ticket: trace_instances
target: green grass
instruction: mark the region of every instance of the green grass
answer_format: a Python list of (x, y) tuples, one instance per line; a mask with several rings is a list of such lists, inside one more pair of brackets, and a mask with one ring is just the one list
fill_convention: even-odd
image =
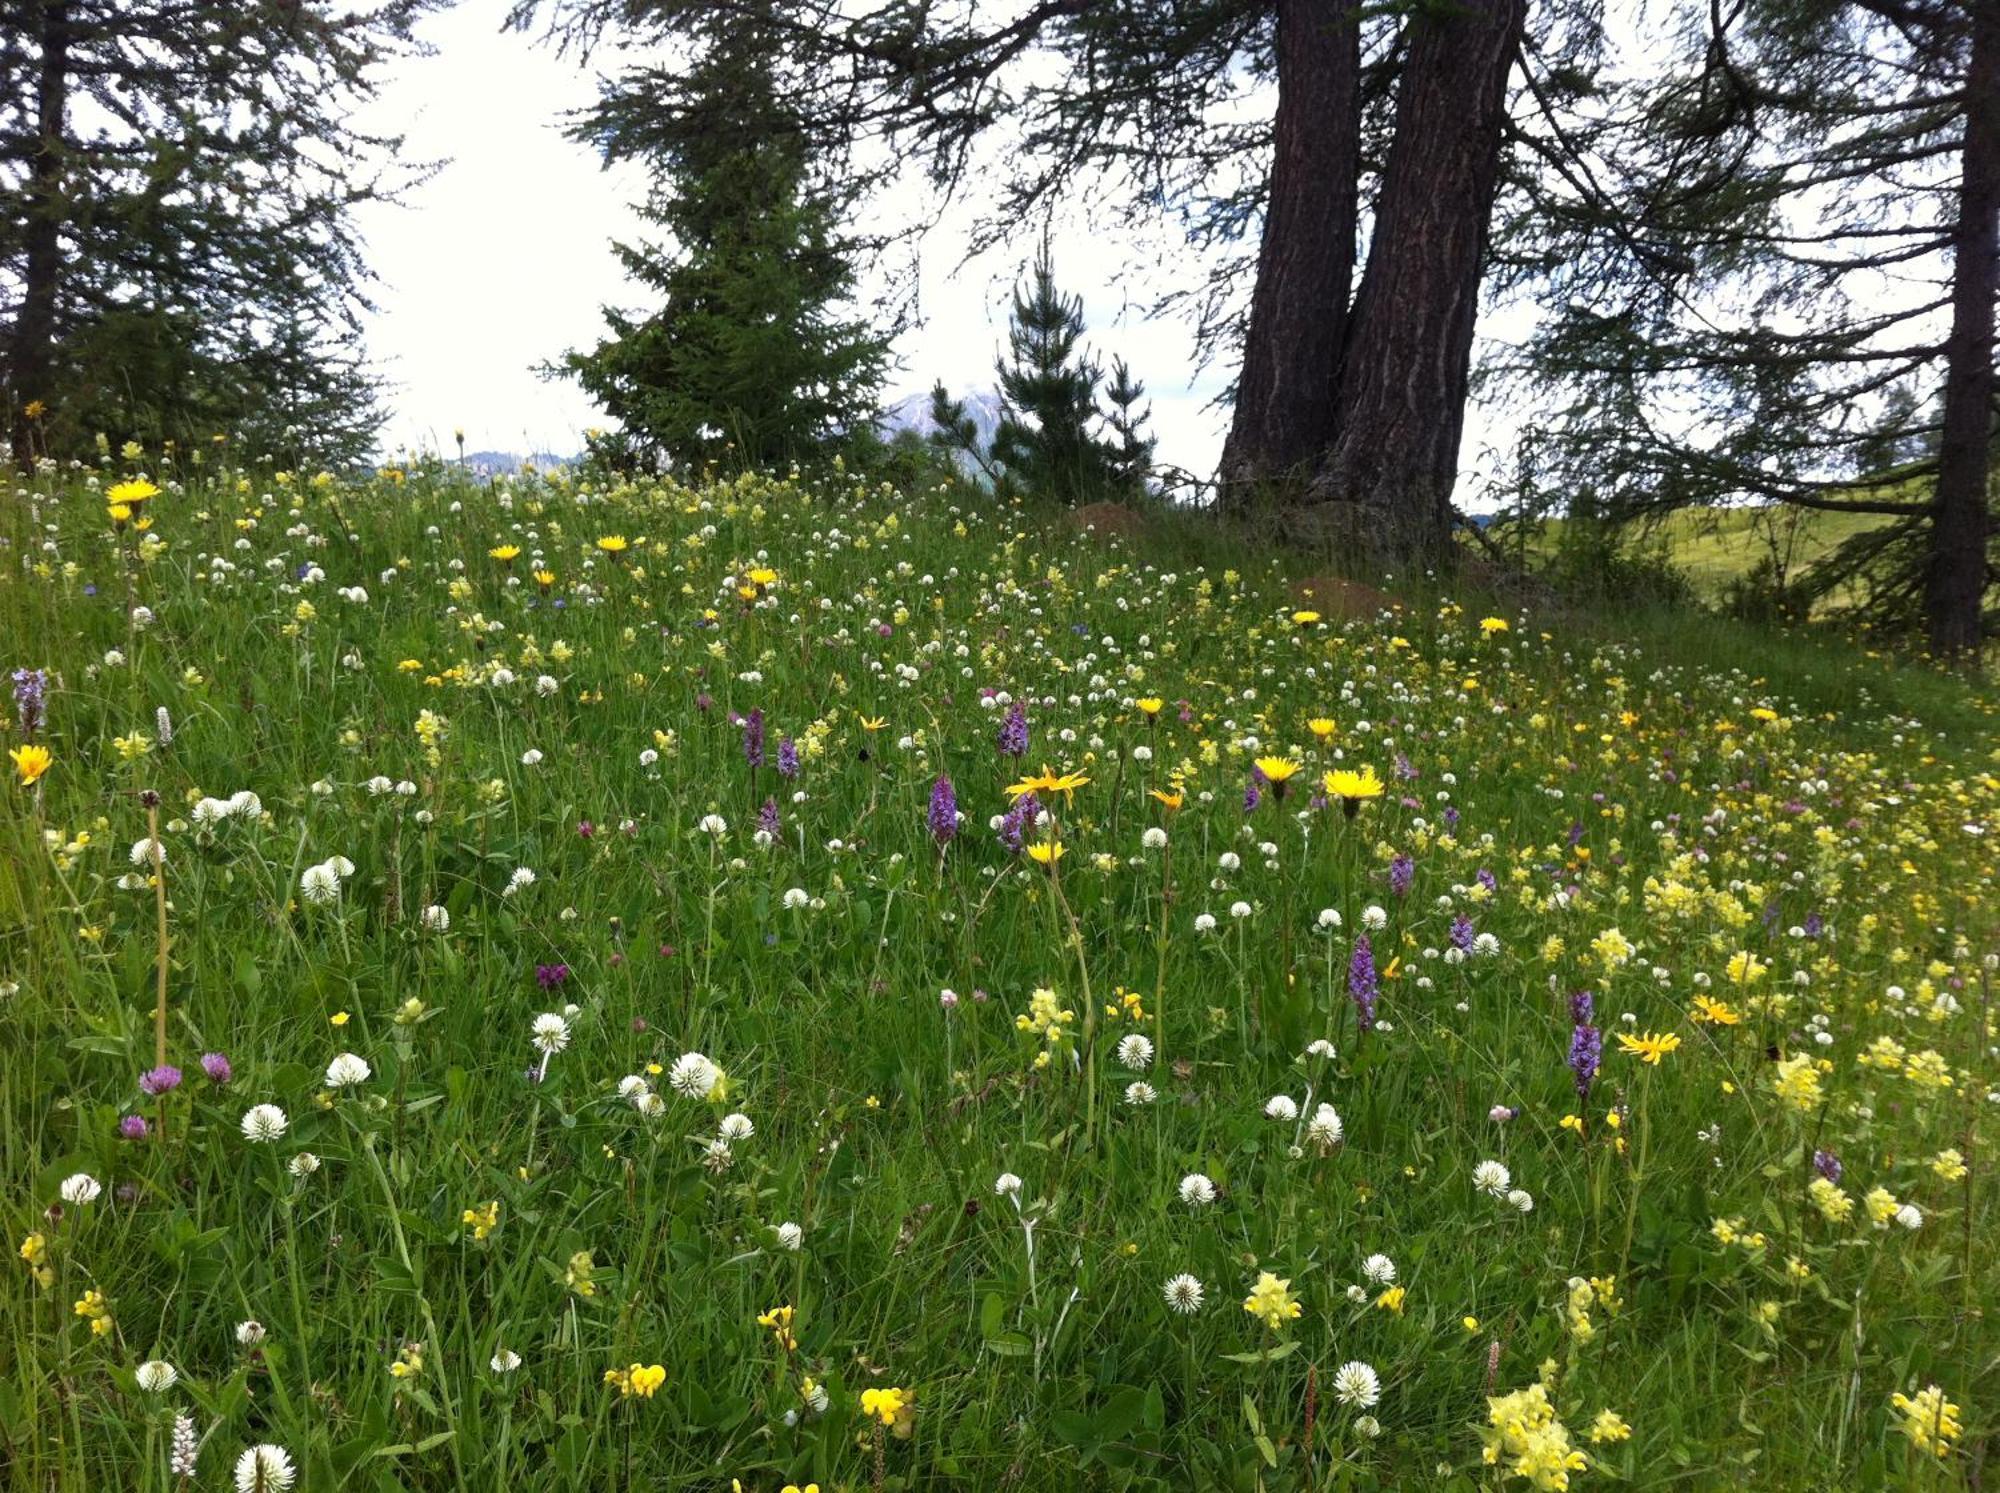
[[(1537, 1486), (1482, 1458), (1490, 1401), (1541, 1383), (1577, 1454), (1571, 1487), (1944, 1488), (1970, 1484), (1995, 1432), (1991, 1024), (1996, 773), (1991, 692), (1840, 646), (1655, 612), (1582, 619), (1423, 603), (1381, 622), (1295, 624), (1283, 566), (1179, 519), (1108, 546), (969, 492), (900, 493), (857, 477), (607, 489), (531, 480), (482, 488), (427, 469), (357, 487), (194, 468), (115, 529), (95, 479), (45, 477), (0, 507), (7, 667), (50, 671), (44, 724), (13, 714), (6, 745), (45, 744), (54, 765), (0, 796), (0, 1162), (13, 1263), (0, 1308), (0, 1460), (12, 1488), (225, 1488), (250, 1445), (285, 1447), (305, 1488), (1295, 1489)], [(1027, 842), (1064, 846), (1052, 875), (994, 834), (1012, 782), (1044, 765), (1084, 776)], [(1913, 1451), (1890, 1397), (1935, 1383), (1962, 1409), (1947, 1457)], [(1575, 991), (1592, 991), (1607, 1050), (1585, 1101), (1567, 1065)], [(1318, 796), (1323, 772), (1369, 765), (1389, 787), (1350, 816)], [(165, 1048), (183, 1083), (152, 1098), (160, 896), (166, 905)], [(1808, 1198), (1815, 1150), (1838, 1154), (1853, 1217), (1830, 1222)], [(1380, 1025), (1360, 1034), (1349, 969), (1370, 922)], [(1263, 1271), (1287, 1281), (1301, 1311), (1272, 1330), (1243, 1309)], [(997, 691), (1025, 703), (1032, 746), (1003, 758)], [(941, 846), (926, 813), (946, 773), (964, 818)], [(193, 1479), (169, 1471), (175, 1413), (202, 1439)], [(1372, 1365), (1380, 1403), (1342, 1404), (1337, 1370)], [(1254, 757), (1303, 768), (1245, 808)], [(669, 1082), (690, 1052), (727, 1075), (712, 1094)], [(282, 1107), (284, 1135), (253, 1144), (240, 1125), (253, 1104)], [(194, 806), (245, 790), (263, 812), (203, 822)], [(1653, 1068), (1615, 1041), (1651, 1031), (1681, 1039)], [(660, 1365), (655, 1394), (623, 1397), (606, 1371)], [(915, 1406), (884, 1430), (862, 1397), (893, 1386)], [(1485, 1161), (1501, 1162), (1532, 1211), (1474, 1184)], [(1198, 1312), (1170, 1311), (1162, 1286), (1184, 1272), (1204, 1287)], [(1921, 1226), (1873, 1225), (1862, 1199), (1878, 1188)], [(538, 1014), (562, 1014), (568, 1041), (544, 1058), (531, 1039)], [(161, 883), (148, 863), (146, 789), (160, 794)], [(340, 1053), (365, 1059), (366, 1081), (328, 1089)], [(102, 1185), (91, 1202), (52, 1207), (77, 1172)], [(1305, 1125), (1327, 1103), (1342, 1143), (1318, 1146)], [(737, 718), (757, 709), (767, 736), (758, 768)], [(1602, 1411), (1628, 1422), (1630, 1439), (1589, 1440)], [(1055, 1037), (1020, 1025), (1052, 991)], [(171, 1389), (139, 1387), (146, 1360), (175, 1366)], [(758, 1317), (788, 1305), (793, 1345)], [(103, 1331), (74, 1309), (100, 1291)]]

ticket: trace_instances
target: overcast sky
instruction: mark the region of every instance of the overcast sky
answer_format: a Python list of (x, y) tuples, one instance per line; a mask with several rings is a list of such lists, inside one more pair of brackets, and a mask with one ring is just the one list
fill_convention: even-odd
[[(535, 366), (598, 337), (603, 303), (639, 305), (611, 253), (612, 240), (640, 236), (631, 204), (644, 194), (643, 174), (628, 167), (606, 172), (592, 152), (561, 137), (559, 117), (593, 97), (592, 77), (575, 63), (500, 27), (509, 0), (463, 0), (424, 21), (421, 34), (436, 54), (404, 62), (384, 90), (368, 123), (405, 134), (409, 158), (445, 163), (400, 206), (368, 208), (362, 222), (381, 284), (367, 336), (392, 386), (389, 448), (450, 449), (454, 426), (465, 429), (469, 449), (572, 452), (602, 415), (572, 383), (542, 379)], [(1195, 371), (1192, 335), (1184, 323), (1121, 312), (1157, 289), (1150, 272), (1133, 272), (1135, 246), (1115, 232), (1058, 228), (1053, 239), (1059, 280), (1084, 298), (1090, 343), (1105, 362), (1122, 353), (1149, 388), (1161, 459), (1207, 476), (1218, 457), (1226, 416), (1209, 406), (1228, 370)], [(991, 387), (1012, 282), (1033, 244), (1004, 247), (962, 267), (964, 236), (946, 226), (923, 243), (920, 323), (899, 338), (885, 403), (942, 379), (955, 391)], [(1475, 414), (1464, 453), (1471, 466), (1482, 428)]]

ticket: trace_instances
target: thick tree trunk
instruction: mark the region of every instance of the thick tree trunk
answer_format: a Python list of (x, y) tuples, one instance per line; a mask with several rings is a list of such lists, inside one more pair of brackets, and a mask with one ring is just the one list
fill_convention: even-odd
[(38, 138), (28, 175), (21, 303), (8, 342), (8, 380), (12, 395), (11, 450), (16, 464), (25, 472), (34, 468), (34, 423), (26, 414), (29, 402), (47, 399), (53, 364), (60, 257), (60, 202), (68, 79), (69, 18), (67, 0), (49, 0), (42, 9), (36, 98)]
[(1955, 230), (1952, 305), (1937, 486), (1924, 588), (1924, 604), (1930, 647), (1939, 657), (1978, 657), (1991, 516), (1988, 495), (1992, 469), (1996, 287), (2000, 289), (2000, 0), (1970, 0), (1972, 41), (1965, 91), (1966, 118), (1958, 217)]
[(1233, 415), (1220, 466), (1222, 506), (1242, 508), (1262, 484), (1306, 473), (1331, 441), (1338, 366), (1352, 285), (1359, 174), (1359, 26), (1352, 0), (1278, 0), (1276, 39), (1278, 94), (1265, 220)]
[(1523, 33), (1527, 0), (1457, 0), (1451, 5), (1417, 9), (1410, 22), (1410, 42), (1366, 267), (1350, 318), (1336, 406), (1336, 438), (1309, 490), (1302, 535), (1394, 565), (1427, 564), (1445, 558), (1490, 214), (1497, 185), (1507, 86)]

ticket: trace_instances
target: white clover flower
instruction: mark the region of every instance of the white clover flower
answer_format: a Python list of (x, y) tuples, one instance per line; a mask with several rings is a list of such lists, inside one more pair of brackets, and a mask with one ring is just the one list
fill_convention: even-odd
[(792, 910), (804, 908), (809, 904), (810, 898), (806, 890), (798, 887), (794, 887), (787, 890), (781, 898), (781, 903), (784, 908)]
[(251, 1446), (240, 1455), (234, 1467), (234, 1479), (237, 1493), (289, 1493), (296, 1477), (296, 1470), (289, 1454), (284, 1448), (273, 1444), (264, 1443)]
[(1388, 916), (1387, 911), (1378, 905), (1371, 904), (1362, 911), (1361, 920), (1364, 928), (1371, 932), (1380, 932), (1388, 926)]
[(69, 1176), (59, 1184), (58, 1195), (64, 1203), (76, 1206), (88, 1205), (99, 1197), (102, 1191), (101, 1185), (91, 1174), (79, 1172)]
[(1120, 1039), (1115, 1050), (1115, 1057), (1122, 1067), (1135, 1071), (1142, 1071), (1151, 1065), (1155, 1055), (1153, 1042), (1143, 1034), (1131, 1033)]
[(537, 677), (534, 684), (535, 694), (545, 698), (554, 696), (560, 689), (560, 683), (554, 676), (543, 674)]
[(1306, 1051), (1307, 1055), (1325, 1059), (1332, 1059), (1337, 1056), (1337, 1051), (1329, 1040), (1322, 1038), (1316, 1039), (1307, 1046)]
[(1511, 1175), (1504, 1165), (1494, 1160), (1484, 1160), (1476, 1166), (1473, 1173), (1473, 1183), (1477, 1189), (1497, 1198), (1503, 1197), (1511, 1185)]
[(1163, 849), (1168, 843), (1167, 832), (1162, 827), (1154, 826), (1146, 829), (1142, 834), (1142, 847), (1149, 850), (1156, 850)]
[(518, 867), (511, 873), (507, 884), (502, 892), (502, 896), (511, 896), (533, 885), (537, 879), (536, 873), (530, 867)]
[(1894, 1221), (1905, 1230), (1915, 1231), (1922, 1227), (1924, 1220), (1923, 1212), (1914, 1204), (1906, 1203), (1899, 1207), (1894, 1216)]
[(162, 1360), (150, 1360), (139, 1364), (135, 1372), (135, 1378), (139, 1388), (149, 1393), (162, 1394), (170, 1390), (178, 1381), (178, 1372), (172, 1364)]
[(562, 1015), (553, 1012), (539, 1014), (534, 1020), (531, 1027), (531, 1044), (546, 1056), (558, 1053), (565, 1049), (571, 1040), (570, 1026)]
[(1128, 1085), (1124, 1093), (1124, 1101), (1128, 1106), (1141, 1107), (1151, 1104), (1157, 1099), (1157, 1092), (1153, 1086), (1143, 1081), (1135, 1081)]
[(998, 1176), (993, 1184), (994, 1193), (999, 1196), (1018, 1199), (1024, 1186), (1023, 1179), (1011, 1172), (1003, 1172)]
[(1392, 1259), (1383, 1253), (1375, 1253), (1370, 1255), (1363, 1261), (1362, 1270), (1364, 1277), (1375, 1285), (1386, 1286), (1393, 1284), (1397, 1276), (1397, 1269)]
[(802, 1247), (804, 1235), (802, 1227), (793, 1222), (783, 1222), (776, 1229), (777, 1241), (780, 1247), (791, 1252), (798, 1252)]
[(688, 1052), (677, 1058), (669, 1070), (668, 1079), (670, 1086), (685, 1097), (695, 1099), (705, 1098), (714, 1089), (718, 1075), (716, 1065), (702, 1053)]
[(263, 1342), (267, 1335), (266, 1330), (260, 1322), (254, 1319), (247, 1319), (238, 1323), (234, 1332), (235, 1339), (243, 1348), (254, 1348)]
[(1212, 1180), (1202, 1173), (1189, 1173), (1180, 1180), (1177, 1191), (1181, 1201), (1191, 1207), (1202, 1207), (1213, 1203), (1217, 1195), (1217, 1190)]
[(338, 899), (340, 891), (340, 878), (329, 863), (321, 863), (308, 867), (301, 875), (300, 884), (302, 896), (309, 903), (317, 905), (331, 904)]
[(709, 1171), (719, 1174), (730, 1169), (734, 1162), (733, 1152), (727, 1140), (719, 1137), (708, 1142), (703, 1150), (703, 1164)]
[(710, 813), (699, 820), (698, 829), (714, 838), (719, 838), (728, 832), (727, 822), (720, 814)]
[(1288, 1095), (1279, 1094), (1267, 1099), (1262, 1111), (1266, 1117), (1278, 1121), (1288, 1123), (1296, 1120), (1299, 1112), (1297, 1103)]
[(617, 1092), (620, 1098), (630, 1101), (650, 1092), (650, 1084), (644, 1076), (634, 1074), (623, 1077), (618, 1083)]
[(544, 759), (544, 755), (539, 749), (529, 748), (521, 754), (520, 761), (521, 765), (530, 767), (539, 766)]
[(259, 1144), (274, 1142), (284, 1135), (288, 1126), (288, 1119), (284, 1111), (275, 1104), (260, 1103), (247, 1110), (241, 1118), (240, 1128), (247, 1141)]
[(1253, 909), (1249, 902), (1240, 900), (1232, 903), (1229, 909), (1230, 916), (1234, 919), (1241, 920), (1251, 916)]
[(1507, 1203), (1523, 1214), (1533, 1211), (1534, 1201), (1532, 1196), (1527, 1190), (1516, 1188), (1507, 1192), (1505, 1199)]
[(1203, 913), (1196, 916), (1194, 920), (1194, 931), (1198, 934), (1205, 934), (1213, 931), (1217, 925), (1217, 919), (1211, 914)]
[(129, 861), (133, 867), (162, 865), (165, 859), (165, 848), (158, 840), (148, 837), (134, 842), (129, 851)]
[(1316, 1108), (1306, 1127), (1306, 1138), (1324, 1156), (1340, 1145), (1344, 1136), (1344, 1125), (1340, 1116), (1331, 1104), (1321, 1103)]
[(368, 1063), (358, 1055), (348, 1052), (339, 1055), (329, 1063), (324, 1077), (327, 1088), (338, 1089), (358, 1085), (365, 1082), (371, 1077), (372, 1071)]
[(1162, 1289), (1164, 1300), (1170, 1309), (1181, 1315), (1191, 1315), (1199, 1311), (1204, 1301), (1205, 1289), (1199, 1279), (1191, 1274), (1183, 1272), (1175, 1275), (1167, 1280)]
[(1343, 925), (1343, 920), (1339, 911), (1331, 907), (1321, 909), (1316, 920), (1318, 928), (1323, 931), (1331, 931), (1339, 928)]
[(449, 931), (451, 924), (449, 912), (443, 905), (433, 904), (425, 906), (420, 915), (420, 921), (423, 928), (428, 931), (441, 934)]
[(746, 1140), (752, 1137), (755, 1132), (754, 1124), (747, 1115), (740, 1113), (733, 1113), (724, 1117), (719, 1126), (719, 1134), (724, 1140), (732, 1142)]
[(502, 1347), (495, 1352), (489, 1361), (489, 1367), (495, 1374), (508, 1374), (518, 1369), (522, 1361), (519, 1355), (510, 1349)]
[(1379, 1378), (1375, 1369), (1364, 1361), (1349, 1361), (1336, 1370), (1332, 1382), (1334, 1396), (1341, 1404), (1364, 1409), (1378, 1404), (1381, 1392)]

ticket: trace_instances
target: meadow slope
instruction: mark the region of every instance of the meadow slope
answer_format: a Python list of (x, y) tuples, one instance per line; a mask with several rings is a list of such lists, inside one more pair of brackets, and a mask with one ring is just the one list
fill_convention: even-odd
[(0, 793), (0, 1196), (14, 1253), (0, 1304), (0, 1463), (18, 1489), (725, 1489), (1950, 1488), (1974, 1482), (1996, 1431), (1993, 983), (2000, 796), (1990, 693), (1879, 660), (1684, 618), (1561, 619), (1411, 597), (1402, 612), (1346, 621), (1298, 610), (1282, 566), (1174, 527), (1107, 542), (966, 492), (903, 493), (852, 475), (602, 488), (531, 476), (480, 486), (438, 469), (368, 482), (136, 466), (22, 482), (0, 507), (10, 769)]

